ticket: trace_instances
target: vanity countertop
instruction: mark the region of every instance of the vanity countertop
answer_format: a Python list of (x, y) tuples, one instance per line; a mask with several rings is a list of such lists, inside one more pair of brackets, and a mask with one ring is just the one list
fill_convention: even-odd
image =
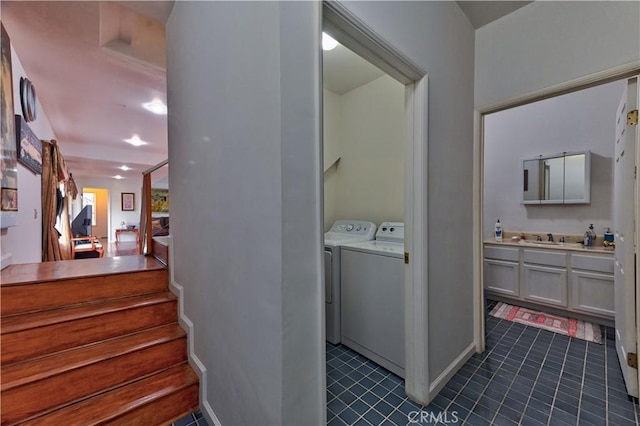
[(580, 243), (556, 243), (543, 241), (523, 240), (516, 241), (510, 240), (505, 240), (501, 242), (498, 242), (494, 240), (485, 240), (484, 243), (500, 246), (523, 247), (541, 249), (573, 251), (584, 252), (613, 254), (615, 248), (611, 247), (604, 247), (600, 245), (589, 247), (585, 247)]

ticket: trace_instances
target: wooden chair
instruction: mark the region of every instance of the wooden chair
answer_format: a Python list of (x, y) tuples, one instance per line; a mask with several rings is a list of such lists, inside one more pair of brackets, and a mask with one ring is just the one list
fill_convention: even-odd
[(104, 249), (99, 239), (94, 236), (85, 236), (83, 237), (76, 237), (71, 239), (72, 257), (73, 259), (94, 258), (100, 258), (104, 256)]

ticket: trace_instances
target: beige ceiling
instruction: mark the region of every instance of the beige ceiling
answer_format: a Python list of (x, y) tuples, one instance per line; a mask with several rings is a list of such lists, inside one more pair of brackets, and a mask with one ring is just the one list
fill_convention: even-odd
[(384, 72), (342, 45), (339, 45), (331, 51), (323, 51), (323, 88), (335, 94), (341, 95), (378, 78), (385, 74)]
[[(164, 26), (173, 6), (173, 1), (2, 1), (2, 21), (10, 35), (12, 43), (26, 72), (36, 87), (38, 97), (50, 121), (71, 171), (77, 176), (109, 177), (119, 174), (128, 178), (138, 178), (141, 171), (167, 158), (167, 118), (144, 110), (142, 104), (156, 98), (166, 101), (166, 79), (163, 67), (165, 50), (157, 46), (158, 38), (164, 39)], [(381, 71), (344, 47), (339, 46), (332, 51), (324, 52), (324, 87), (340, 95), (381, 76)], [(476, 29), (530, 2), (495, 1), (458, 1), (459, 5)], [(135, 133), (150, 144), (136, 148), (122, 141)], [(134, 170), (122, 171), (116, 168), (125, 164)]]

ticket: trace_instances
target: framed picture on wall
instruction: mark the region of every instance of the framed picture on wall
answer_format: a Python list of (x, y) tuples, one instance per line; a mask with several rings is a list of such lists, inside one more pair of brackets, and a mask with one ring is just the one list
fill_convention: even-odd
[(135, 195), (134, 193), (121, 193), (121, 210), (124, 211), (134, 211), (135, 207), (134, 203)]
[(10, 40), (4, 26), (0, 24), (1, 29), (0, 44), (1, 48), (0, 63), (0, 76), (1, 80), (0, 89), (1, 94), (0, 105), (1, 114), (0, 155), (0, 224), (2, 228), (15, 225), (16, 221), (15, 213), (18, 209), (17, 161), (16, 138), (14, 112), (12, 66)]
[(23, 117), (19, 115), (15, 115), (15, 120), (17, 141), (18, 161), (35, 174), (42, 174), (42, 143), (29, 127)]
[(17, 189), (3, 188), (1, 190), (1, 207), (3, 211), (18, 211), (17, 194)]

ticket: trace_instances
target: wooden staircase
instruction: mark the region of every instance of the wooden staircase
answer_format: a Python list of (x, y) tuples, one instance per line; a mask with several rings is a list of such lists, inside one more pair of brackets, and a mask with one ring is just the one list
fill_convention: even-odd
[(197, 409), (199, 405), (198, 378), (187, 363), (186, 334), (177, 323), (177, 300), (168, 290), (168, 273), (165, 266), (148, 256), (91, 259), (10, 266), (0, 274), (0, 416), (2, 425), (123, 425), (159, 425), (172, 422)]

